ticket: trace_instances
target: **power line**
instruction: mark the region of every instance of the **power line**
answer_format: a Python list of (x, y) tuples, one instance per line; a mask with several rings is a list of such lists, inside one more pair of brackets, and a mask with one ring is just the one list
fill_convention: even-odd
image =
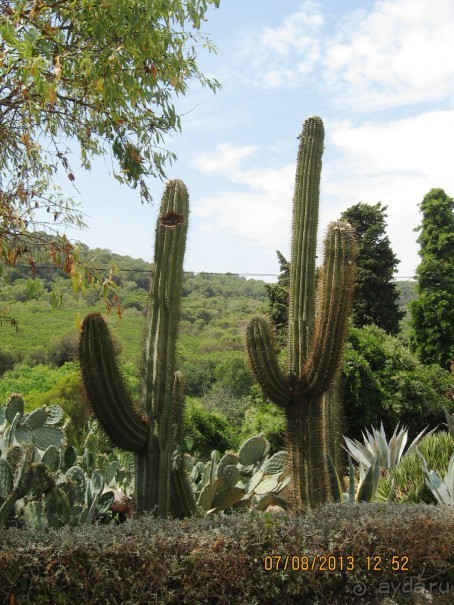
[[(234, 276), (255, 277), (279, 277), (280, 273), (260, 273), (238, 272), (224, 272), (196, 271), (184, 271), (185, 274), (202, 275), (211, 275), (226, 276), (230, 275)], [(119, 268), (118, 273), (124, 272), (143, 273), (152, 273), (151, 269), (126, 269)], [(34, 269), (43, 269), (55, 271), (60, 269), (58, 267), (45, 265), (36, 265)], [(413, 275), (414, 276), (395, 276), (393, 280), (405, 280), (403, 279), (415, 280), (417, 276)], [(102, 270), (110, 271), (112, 267), (107, 266), (103, 267), (93, 267), (92, 269), (96, 271), (104, 271)], [(14, 265), (18, 268), (27, 268), (31, 270), (30, 265)]]

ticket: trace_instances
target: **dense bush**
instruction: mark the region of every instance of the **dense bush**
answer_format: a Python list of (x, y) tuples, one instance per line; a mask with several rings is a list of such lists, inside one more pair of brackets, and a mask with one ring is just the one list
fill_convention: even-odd
[(7, 371), (13, 369), (15, 364), (16, 360), (13, 354), (6, 350), (0, 349), (0, 377)]
[(18, 364), (13, 369), (6, 372), (0, 381), (0, 405), (5, 403), (11, 393), (18, 392), (26, 397), (28, 411), (32, 410), (41, 405), (42, 397), (56, 385), (63, 377), (73, 374), (77, 365), (74, 362), (66, 364), (60, 368), (53, 368), (47, 365), (39, 364), (32, 367), (24, 364)]
[[(435, 579), (434, 586), (444, 590), (452, 578), (454, 543), (454, 517), (446, 507), (422, 505), (328, 505), (310, 515), (245, 514), (179, 521), (144, 518), (118, 526), (65, 529), (41, 534), (10, 530), (0, 533), (0, 602), (21, 605), (28, 603), (51, 603), (89, 605), (134, 605), (138, 603), (158, 603), (162, 605), (341, 605), (379, 604), (387, 595), (400, 600), (399, 587)], [(334, 569), (318, 569), (328, 554), (334, 559)], [(399, 566), (408, 560), (408, 571), (391, 569), (392, 556), (396, 557)], [(316, 564), (314, 570), (302, 571), (301, 566), (312, 561)], [(378, 570), (370, 569), (379, 560), (372, 557), (383, 557)], [(354, 596), (359, 586), (361, 597)], [(382, 592), (385, 587), (396, 592)]]
[(452, 386), (453, 378), (451, 374), (436, 365), (423, 366), (418, 360), (398, 338), (389, 335), (375, 326), (368, 326), (362, 329), (352, 328), (349, 335), (343, 369), (345, 379), (344, 392), (345, 434), (351, 437), (360, 438), (362, 427), (372, 425), (379, 426), (382, 421), (386, 431), (392, 431), (399, 422), (409, 427), (411, 437), (428, 424), (433, 427), (444, 420), (443, 407), (454, 411), (454, 401), (445, 395)]
[(62, 336), (52, 339), (49, 350), (49, 358), (50, 362), (58, 367), (62, 367), (65, 363), (73, 361), (77, 358), (79, 335), (78, 331), (74, 330), (68, 332)]
[(191, 398), (187, 398), (184, 416), (185, 437), (190, 437), (193, 442), (193, 446), (192, 450), (200, 459), (208, 459), (212, 450), (217, 450), (223, 452), (229, 449), (237, 449), (239, 445), (239, 435), (226, 417), (218, 412), (208, 411), (199, 400)]
[[(381, 477), (378, 487), (378, 494), (380, 498), (386, 500), (392, 492), (394, 500), (398, 502), (409, 502), (418, 503), (422, 502), (437, 503), (430, 490), (426, 485), (421, 461), (416, 450), (413, 451), (404, 456), (398, 466), (386, 475)], [(435, 471), (442, 479), (447, 472), (450, 459), (454, 452), (454, 437), (445, 431), (441, 431), (424, 437), (418, 445), (418, 450), (423, 456), (429, 469)]]

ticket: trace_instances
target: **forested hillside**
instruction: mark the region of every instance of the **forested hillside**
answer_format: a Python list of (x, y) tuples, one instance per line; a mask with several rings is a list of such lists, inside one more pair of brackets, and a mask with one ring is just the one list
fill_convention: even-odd
[[(34, 280), (29, 267), (9, 268), (8, 281), (0, 293), (0, 307), (6, 307), (18, 323), (18, 330), (6, 324), (0, 327), (0, 397), (3, 402), (12, 391), (21, 391), (26, 397), (27, 405), (34, 407), (47, 403), (60, 403), (70, 412), (76, 425), (83, 425), (89, 414), (77, 362), (78, 331), (83, 317), (90, 312), (99, 311), (106, 315), (120, 354), (119, 359), (127, 382), (138, 397), (140, 359), (151, 264), (139, 259), (113, 254), (108, 250), (84, 248), (83, 255), (118, 285), (119, 306), (113, 301), (108, 315), (105, 303), (94, 288), (75, 298), (71, 281), (62, 271), (37, 266)], [(252, 316), (269, 311), (265, 282), (230, 274), (186, 273), (184, 279), (178, 351), (179, 365), (186, 378), (187, 408), (186, 427), (195, 445), (205, 456), (214, 445), (222, 450), (238, 445), (241, 439), (260, 430), (264, 431), (276, 447), (282, 445), (284, 424), (281, 412), (263, 399), (253, 380), (244, 352), (246, 324)], [(383, 420), (389, 427), (400, 414), (406, 421), (418, 405), (426, 410), (417, 416), (416, 429), (447, 401), (442, 394), (448, 390), (448, 374), (417, 367), (406, 348), (407, 319), (402, 320), (403, 331), (396, 339), (377, 330), (353, 330), (350, 336), (344, 371), (347, 378), (347, 426), (354, 432), (363, 428), (364, 424)], [(414, 282), (397, 282), (404, 311), (414, 297)], [(404, 401), (411, 387), (419, 393), (410, 398), (411, 406)]]

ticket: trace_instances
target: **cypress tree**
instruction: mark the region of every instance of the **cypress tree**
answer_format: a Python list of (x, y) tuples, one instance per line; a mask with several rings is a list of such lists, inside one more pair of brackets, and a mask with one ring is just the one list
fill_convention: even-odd
[(389, 239), (386, 233), (386, 212), (387, 206), (382, 206), (381, 202), (373, 205), (360, 202), (352, 206), (341, 214), (341, 218), (351, 224), (355, 231), (359, 251), (357, 259), (357, 270), (353, 304), (353, 326), (360, 328), (373, 323), (390, 334), (396, 334), (400, 331), (399, 323), (405, 313), (399, 310), (399, 294), (396, 284), (392, 279), (399, 261), (392, 250)]
[(424, 198), (420, 206), (422, 213), (422, 224), (416, 229), (420, 234), (417, 241), (420, 245), (421, 262), (417, 269), (418, 282), (417, 287), (418, 298), (411, 305), (413, 335), (411, 339), (412, 347), (423, 363), (436, 363), (448, 370), (453, 361), (454, 357), (454, 199), (449, 197), (442, 189), (432, 189)]

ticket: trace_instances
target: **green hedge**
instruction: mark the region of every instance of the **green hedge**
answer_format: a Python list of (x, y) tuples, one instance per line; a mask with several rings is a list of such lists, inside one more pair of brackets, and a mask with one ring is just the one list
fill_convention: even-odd
[[(454, 516), (448, 507), (424, 505), (403, 505), (366, 504), (362, 505), (328, 505), (312, 514), (247, 514), (175, 521), (144, 518), (116, 526), (103, 526), (53, 531), (42, 535), (12, 529), (0, 531), (0, 604), (146, 605), (152, 603), (162, 605), (346, 605), (363, 603), (378, 603), (387, 596), (400, 603), (399, 593), (390, 594), (399, 585), (407, 588), (423, 581), (434, 592), (438, 586), (444, 592), (449, 582), (453, 583), (454, 547)], [(332, 570), (319, 570), (320, 566), (329, 554)], [(398, 567), (407, 565), (409, 570), (391, 570), (392, 556)], [(366, 569), (380, 561), (372, 557), (382, 557), (381, 570)], [(314, 562), (314, 570), (291, 569)]]

